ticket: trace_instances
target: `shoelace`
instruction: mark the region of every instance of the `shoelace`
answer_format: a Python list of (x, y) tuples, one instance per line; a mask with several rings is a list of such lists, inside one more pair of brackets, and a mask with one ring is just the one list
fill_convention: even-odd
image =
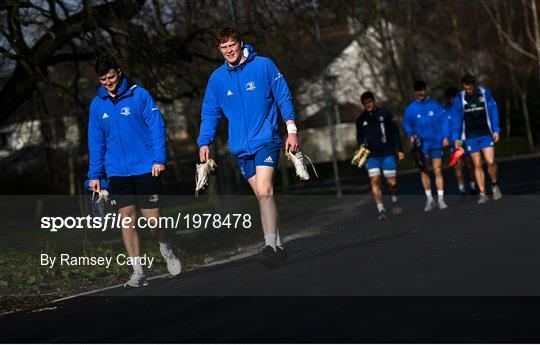
[(139, 278), (135, 279), (135, 281), (136, 284), (140, 285), (144, 282), (145, 278), (144, 275), (140, 275), (135, 272), (133, 273), (132, 274), (130, 278), (130, 281), (132, 281), (136, 275)]
[(318, 178), (318, 175), (314, 166), (310, 158), (306, 155), (302, 153), (300, 153), (302, 154), (297, 156), (294, 154), (289, 150), (289, 154), (290, 154), (296, 158), (300, 164), (306, 168), (306, 172), (307, 170), (307, 168), (303, 158), (306, 157), (309, 162), (317, 178)]

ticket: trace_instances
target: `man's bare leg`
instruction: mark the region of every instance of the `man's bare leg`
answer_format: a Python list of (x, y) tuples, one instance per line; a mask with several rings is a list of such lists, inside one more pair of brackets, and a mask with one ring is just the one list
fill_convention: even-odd
[(497, 165), (495, 161), (495, 151), (493, 147), (487, 147), (483, 149), (482, 148), (482, 152), (485, 160), (487, 164), (488, 172), (490, 176), (492, 183), (497, 184)]
[(475, 170), (475, 176), (479, 191), (479, 195), (478, 204), (484, 204), (489, 200), (486, 194), (485, 183), (485, 176), (483, 168), (483, 161), (481, 152), (470, 153), (474, 164)]
[(272, 238), (276, 238), (276, 243), (278, 234), (277, 227), (277, 210), (273, 195), (273, 180), (274, 168), (266, 166), (256, 166), (256, 174), (247, 181), (249, 183), (258, 199), (260, 210), (262, 227), (266, 242), (273, 247), (277, 246), (272, 243)]
[(475, 168), (474, 163), (472, 159), (473, 158), (469, 156), (464, 158), (465, 164), (468, 172), (470, 187), (472, 192), (476, 192), (477, 191), (477, 187), (475, 175)]
[[(122, 228), (122, 236), (123, 240), (128, 256), (133, 257), (138, 257), (140, 254), (140, 242), (138, 233), (135, 225), (136, 217), (136, 209), (134, 205), (123, 207), (118, 210), (122, 220), (125, 218), (129, 218), (130, 222), (126, 224), (126, 226)], [(121, 223), (124, 224), (124, 222)]]
[(494, 200), (498, 200), (502, 198), (502, 194), (500, 189), (498, 185), (498, 170), (497, 165), (495, 159), (495, 151), (494, 147), (487, 147), (482, 150), (483, 155), (488, 167), (488, 173), (490, 176), (492, 183), (492, 188), (493, 196)]
[(373, 197), (377, 207), (378, 213), (379, 214), (378, 219), (381, 220), (387, 219), (387, 218), (384, 206), (382, 200), (382, 192), (380, 184), (381, 184), (381, 179), (380, 175), (374, 175), (376, 176), (371, 176), (369, 177), (370, 181), (371, 189)]
[(483, 169), (482, 162), (481, 152), (476, 152), (471, 154), (471, 157), (473, 161), (475, 172), (475, 179), (480, 193), (484, 193), (485, 195), (485, 178)]
[(151, 209), (141, 209), (142, 216), (146, 219), (148, 228), (154, 237), (161, 243), (167, 243), (168, 239), (168, 234), (166, 230), (158, 227), (157, 221), (160, 215), (160, 208), (153, 208)]
[(433, 170), (435, 175), (435, 182), (437, 189), (438, 200), (438, 205), (440, 209), (444, 209), (448, 207), (447, 206), (444, 200), (444, 180), (442, 172), (442, 159), (440, 158), (433, 158), (432, 161)]
[(458, 186), (459, 191), (462, 195), (466, 192), (465, 185), (463, 170), (463, 158), (459, 158), (454, 166), (454, 170)]
[[(136, 286), (140, 286), (138, 279), (133, 277), (143, 277), (144, 273), (140, 260), (140, 241), (136, 225), (136, 208), (133, 204), (129, 206), (123, 207), (118, 210), (122, 220), (126, 218), (130, 219), (129, 223), (122, 227), (122, 236), (125, 247), (129, 257), (130, 257), (134, 271), (132, 278), (126, 285)], [(123, 221), (121, 225), (124, 225)]]
[(159, 227), (158, 219), (160, 215), (160, 208), (153, 208), (151, 209), (141, 209), (142, 216), (146, 219), (148, 228), (152, 234), (159, 242), (160, 252), (165, 260), (170, 274), (174, 276), (179, 274), (181, 272), (182, 266), (180, 261), (173, 252), (172, 248), (168, 242), (168, 234), (167, 230)]
[(386, 181), (390, 190), (392, 196), (393, 208), (393, 213), (394, 215), (401, 214), (402, 210), (401, 206), (398, 201), (399, 190), (397, 186), (397, 177), (393, 176), (394, 177), (386, 177)]
[[(374, 200), (380, 213), (381, 209), (379, 209), (379, 205), (383, 206), (382, 199), (382, 192), (380, 184), (381, 182), (381, 178), (378, 174), (377, 176), (372, 176), (369, 178), (370, 180), (371, 189)], [(384, 206), (383, 209), (384, 211)]]

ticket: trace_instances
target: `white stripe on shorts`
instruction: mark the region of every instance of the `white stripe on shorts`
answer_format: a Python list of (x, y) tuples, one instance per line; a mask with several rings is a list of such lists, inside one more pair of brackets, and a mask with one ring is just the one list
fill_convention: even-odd
[(396, 176), (396, 170), (383, 170), (383, 175), (388, 178), (391, 178)]
[(369, 177), (380, 176), (381, 172), (380, 174), (380, 169), (378, 168), (372, 168), (374, 169), (369, 169), (368, 172)]

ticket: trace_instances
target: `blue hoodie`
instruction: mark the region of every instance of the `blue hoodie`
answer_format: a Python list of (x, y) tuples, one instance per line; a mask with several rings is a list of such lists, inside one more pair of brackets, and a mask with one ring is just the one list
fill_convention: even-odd
[(423, 101), (415, 100), (406, 107), (403, 120), (404, 129), (407, 139), (416, 133), (422, 140), (425, 148), (442, 148), (445, 137), (450, 140), (449, 119), (441, 105), (434, 99), (428, 97)]
[(151, 173), (153, 164), (166, 164), (166, 139), (165, 124), (161, 114), (155, 102), (147, 90), (123, 78), (117, 94), (113, 99), (103, 86), (99, 87), (90, 107), (88, 132), (89, 164), (88, 178), (97, 179), (104, 177), (106, 172), (107, 177), (118, 176), (130, 176)]
[[(452, 117), (455, 122), (452, 135), (454, 140), (462, 139), (463, 140), (467, 139), (464, 116), (465, 91), (461, 91), (456, 97), (452, 109)], [(500, 133), (499, 117), (497, 104), (490, 90), (480, 87), (478, 89), (481, 93), (486, 105), (486, 116), (487, 124), (491, 133)]]
[(459, 125), (456, 120), (456, 116), (454, 114), (453, 107), (453, 103), (451, 104), (445, 104), (443, 107), (448, 118), (449, 124), (449, 139), (451, 142), (451, 146), (453, 146), (453, 142), (457, 139), (455, 136), (455, 134)]
[(273, 143), (281, 146), (281, 138), (278, 128), (278, 116), (277, 107), (279, 107), (283, 120), (295, 120), (295, 113), (291, 94), (285, 79), (276, 66), (269, 58), (258, 56), (251, 46), (246, 44), (243, 50), (246, 60), (238, 66), (231, 67), (227, 62), (213, 72), (209, 80), (204, 98), (202, 108), (200, 133), (197, 142), (200, 147), (208, 145), (214, 140), (220, 118), (224, 114), (229, 122), (229, 146), (232, 153), (240, 158), (254, 154), (264, 146)]

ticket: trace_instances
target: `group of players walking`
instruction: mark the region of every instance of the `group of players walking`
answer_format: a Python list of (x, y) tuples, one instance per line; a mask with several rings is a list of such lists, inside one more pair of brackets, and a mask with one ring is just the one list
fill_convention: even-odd
[[(479, 194), (478, 203), (483, 204), (488, 202), (483, 164), (486, 161), (491, 181), (493, 200), (501, 199), (502, 194), (498, 184), (494, 145), (500, 138), (500, 131), (497, 105), (490, 91), (477, 85), (474, 76), (467, 75), (462, 78), (462, 92), (452, 87), (445, 90), (446, 103), (444, 107), (428, 95), (426, 82), (419, 80), (413, 83), (415, 98), (406, 108), (403, 115), (403, 128), (408, 142), (418, 154), (416, 158), (426, 198), (425, 212), (429, 212), (436, 208), (443, 209), (448, 207), (444, 199), (444, 181), (442, 170), (445, 147), (452, 153), (462, 147), (466, 154), (455, 162), (454, 167), (460, 193), (467, 194), (463, 170), (463, 160), (469, 168), (470, 194)], [(356, 119), (357, 137), (358, 144), (369, 149), (370, 153), (366, 166), (370, 180), (371, 188), (379, 215), (379, 219), (387, 219), (387, 213), (382, 202), (381, 181), (381, 174), (384, 176), (392, 196), (394, 214), (401, 214), (402, 208), (398, 201), (398, 190), (396, 178), (397, 167), (396, 158), (401, 160), (405, 157), (398, 128), (390, 112), (376, 106), (374, 93), (367, 91), (360, 96), (365, 111)], [(432, 195), (430, 171), (435, 175), (435, 185), (437, 189), (437, 199)]]
[[(211, 76), (208, 82), (202, 106), (200, 132), (197, 140), (200, 162), (207, 162), (210, 157), (210, 146), (214, 139), (222, 116), (228, 117), (229, 149), (236, 158), (241, 174), (251, 187), (258, 200), (265, 246), (258, 256), (259, 263), (270, 268), (283, 264), (286, 257), (278, 227), (278, 214), (273, 195), (273, 180), (283, 143), (278, 124), (278, 108), (288, 131), (283, 149), (302, 163), (297, 134), (296, 116), (290, 91), (284, 77), (272, 60), (259, 56), (252, 46), (246, 44), (232, 27), (223, 27), (216, 32), (216, 44), (225, 61)], [(141, 287), (147, 285), (147, 279), (140, 261), (140, 243), (135, 221), (138, 206), (143, 216), (150, 220), (160, 216), (160, 177), (166, 166), (166, 142), (165, 125), (160, 111), (149, 92), (123, 75), (116, 61), (109, 55), (98, 57), (96, 64), (96, 74), (101, 84), (90, 106), (88, 133), (89, 157), (89, 188), (99, 193), (108, 182), (109, 203), (123, 217), (132, 220), (121, 229), (124, 244), (133, 264), (134, 271), (125, 287)], [(436, 207), (445, 208), (443, 179), (441, 173), (443, 149), (451, 144), (457, 146), (463, 140), (474, 164), (481, 202), (487, 202), (482, 165), (482, 153), (488, 165), (493, 184), (494, 199), (501, 197), (497, 184), (493, 145), (500, 137), (496, 104), (488, 90), (476, 87), (474, 80), (467, 77), (463, 81), (465, 91), (456, 95), (456, 101), (446, 110), (427, 95), (425, 82), (415, 82), (416, 100), (407, 107), (404, 117), (405, 132), (411, 143), (419, 139), (422, 143), (421, 151), (435, 171), (438, 197), (436, 204), (431, 194), (430, 180), (427, 169), (420, 172), (428, 200), (426, 212)], [(396, 156), (401, 160), (405, 157), (398, 128), (390, 112), (378, 107), (373, 93), (367, 92), (360, 96), (365, 109), (357, 122), (359, 144), (368, 146), (372, 154), (367, 163), (372, 189), (381, 218), (386, 217), (380, 185), (381, 170), (392, 192), (393, 213), (400, 213), (396, 175)], [(154, 233), (171, 276), (181, 272), (181, 264), (168, 242), (168, 235), (164, 229), (154, 229)]]

